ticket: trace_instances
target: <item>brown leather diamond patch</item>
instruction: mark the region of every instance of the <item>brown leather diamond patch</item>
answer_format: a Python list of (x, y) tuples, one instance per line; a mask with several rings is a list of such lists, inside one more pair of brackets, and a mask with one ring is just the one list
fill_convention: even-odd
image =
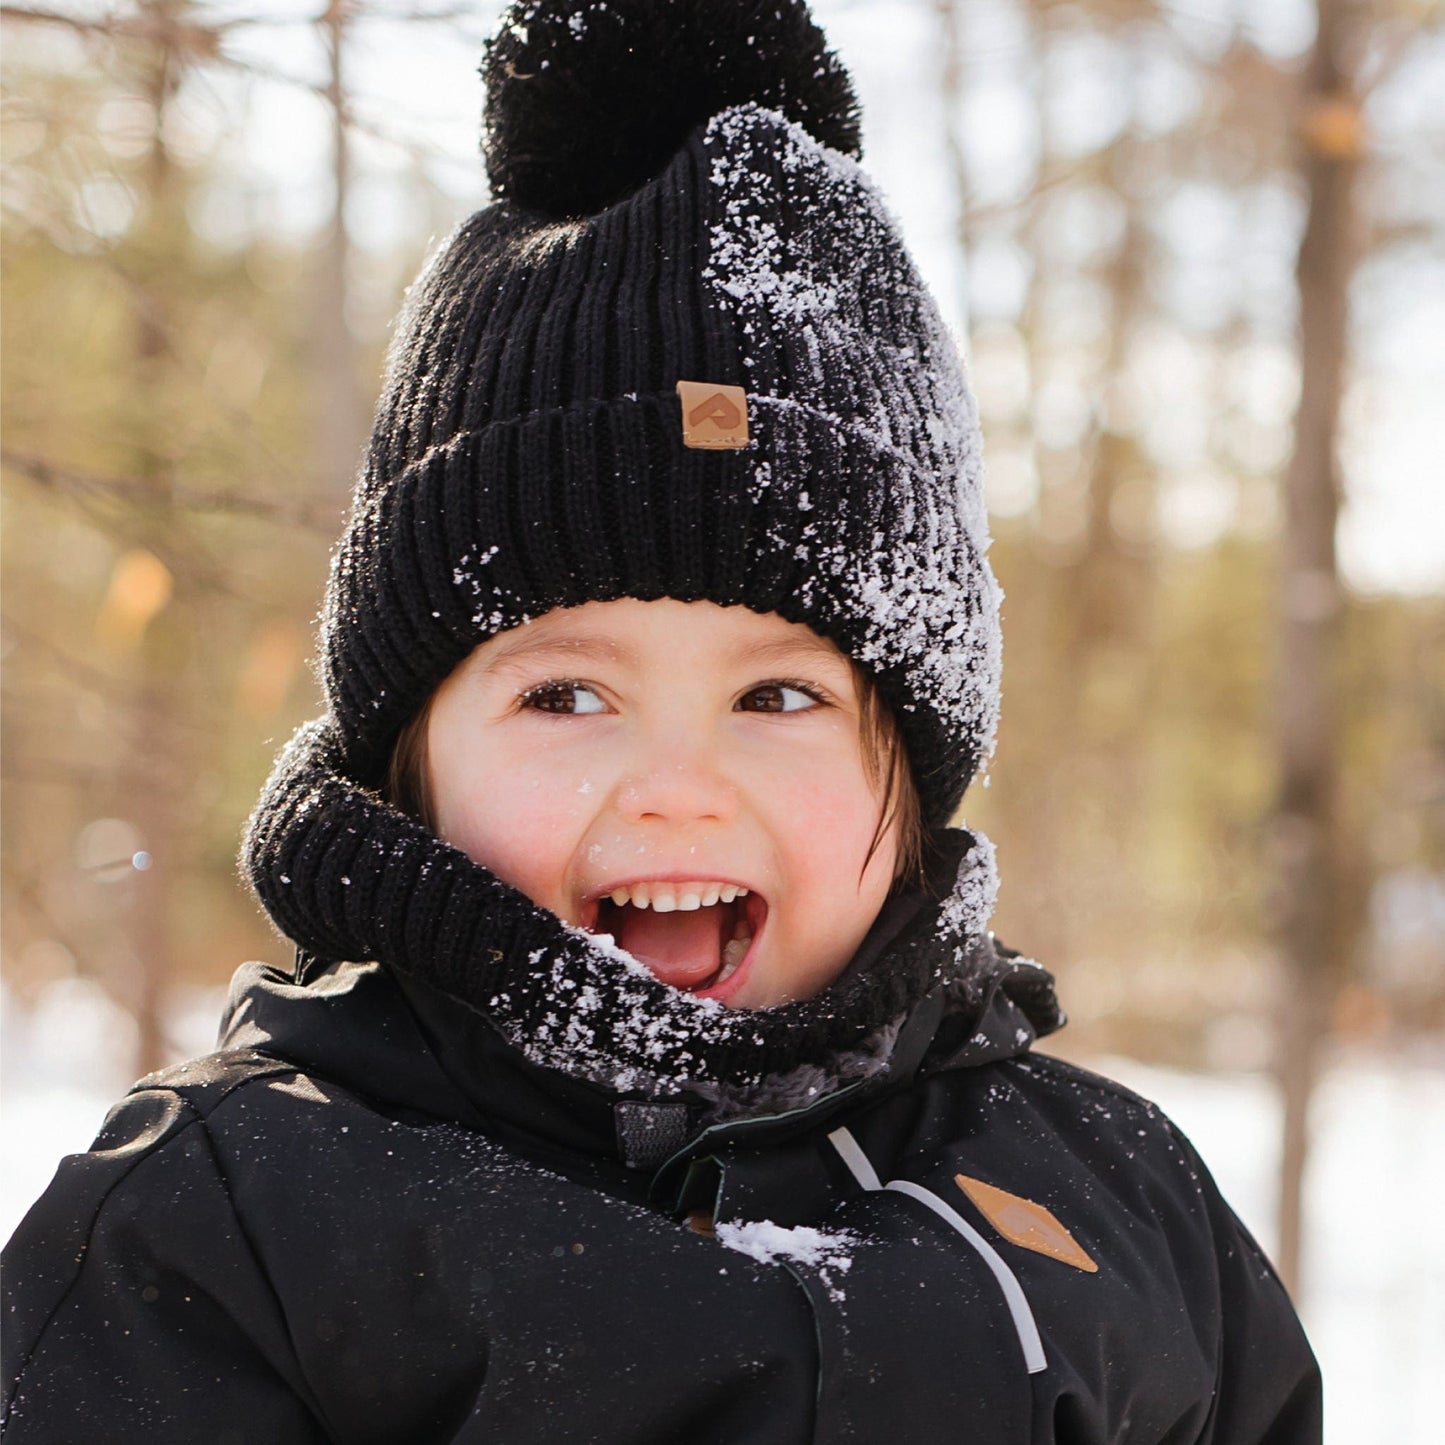
[(680, 380), (675, 385), (681, 402), (684, 444), (691, 448), (718, 449), (741, 449), (749, 444), (747, 401), (745, 390), (739, 386)]
[(1041, 1205), (961, 1173), (955, 1176), (958, 1186), (1003, 1237), (1017, 1245), (1048, 1256), (1086, 1272), (1097, 1272), (1098, 1266), (1050, 1211)]

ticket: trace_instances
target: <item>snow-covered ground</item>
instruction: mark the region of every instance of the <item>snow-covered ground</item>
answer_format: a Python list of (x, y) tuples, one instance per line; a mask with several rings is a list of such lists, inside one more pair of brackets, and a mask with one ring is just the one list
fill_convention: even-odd
[[(1313, 1154), (1308, 1183), (1309, 1234), (1303, 1315), (1325, 1370), (1329, 1445), (1434, 1445), (1440, 1438), (1435, 1378), (1445, 1335), (1445, 1234), (1437, 1220), (1439, 1201), (1445, 1197), (1445, 1059), (1374, 1053), (1339, 1057), (1317, 1095)], [(6, 1239), (65, 1153), (86, 1148), (109, 1104), (123, 1089), (133, 1036), (128, 1018), (91, 984), (71, 979), (53, 984), (33, 1011), (6, 1000), (0, 1068), (0, 1236)], [(1268, 1080), (1256, 1075), (1199, 1076), (1111, 1057), (1092, 1065), (1160, 1103), (1194, 1140), (1238, 1212), (1268, 1250), (1272, 1247), (1279, 1109)], [(171, 1029), (178, 1056), (207, 1049), (220, 1006), (219, 995), (190, 998)]]

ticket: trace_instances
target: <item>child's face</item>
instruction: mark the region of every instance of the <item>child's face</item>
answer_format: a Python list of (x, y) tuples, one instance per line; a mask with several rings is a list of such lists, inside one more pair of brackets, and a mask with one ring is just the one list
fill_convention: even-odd
[(890, 889), (898, 846), (891, 826), (864, 867), (882, 810), (882, 787), (865, 768), (857, 691), (851, 665), (831, 643), (779, 617), (710, 603), (621, 599), (557, 611), (482, 643), (443, 683), (432, 702), (427, 733), (427, 785), (439, 835), (569, 924), (611, 936), (665, 983), (741, 1007), (767, 1007), (818, 993), (840, 972), (863, 939)]

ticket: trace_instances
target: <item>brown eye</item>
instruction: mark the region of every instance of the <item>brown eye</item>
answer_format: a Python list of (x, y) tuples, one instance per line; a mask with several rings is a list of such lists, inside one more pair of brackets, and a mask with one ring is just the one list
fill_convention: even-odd
[(573, 715), (597, 714), (605, 711), (605, 706), (595, 692), (584, 684), (561, 680), (544, 683), (524, 694), (521, 701), (524, 708), (556, 714)]
[(777, 682), (759, 685), (746, 693), (739, 699), (738, 710), (777, 713), (804, 711), (820, 704), (821, 699), (810, 690), (798, 685)]

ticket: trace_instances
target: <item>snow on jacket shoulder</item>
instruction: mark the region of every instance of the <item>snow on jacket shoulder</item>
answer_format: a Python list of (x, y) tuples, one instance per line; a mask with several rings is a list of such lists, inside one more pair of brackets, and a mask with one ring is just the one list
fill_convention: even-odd
[(945, 1442), (1208, 1442), (1212, 1445), (1303, 1445), (1320, 1439), (1318, 1373), (1283, 1289), (1187, 1143), (1152, 1106), (1113, 1084), (1039, 1054), (976, 1060), (938, 1054), (894, 1086), (707, 1129), (657, 1171), (624, 1168), (595, 1127), (611, 1103), (585, 1088), (561, 1102), (525, 1071), (488, 1071), (485, 1090), (458, 1074), (394, 982), (375, 967), (355, 967), (318, 991), (254, 968), (241, 992), (251, 1043), (145, 1080), (112, 1114), (91, 1153), (69, 1159), (6, 1250), (7, 1441), (367, 1445), (436, 1442)]

